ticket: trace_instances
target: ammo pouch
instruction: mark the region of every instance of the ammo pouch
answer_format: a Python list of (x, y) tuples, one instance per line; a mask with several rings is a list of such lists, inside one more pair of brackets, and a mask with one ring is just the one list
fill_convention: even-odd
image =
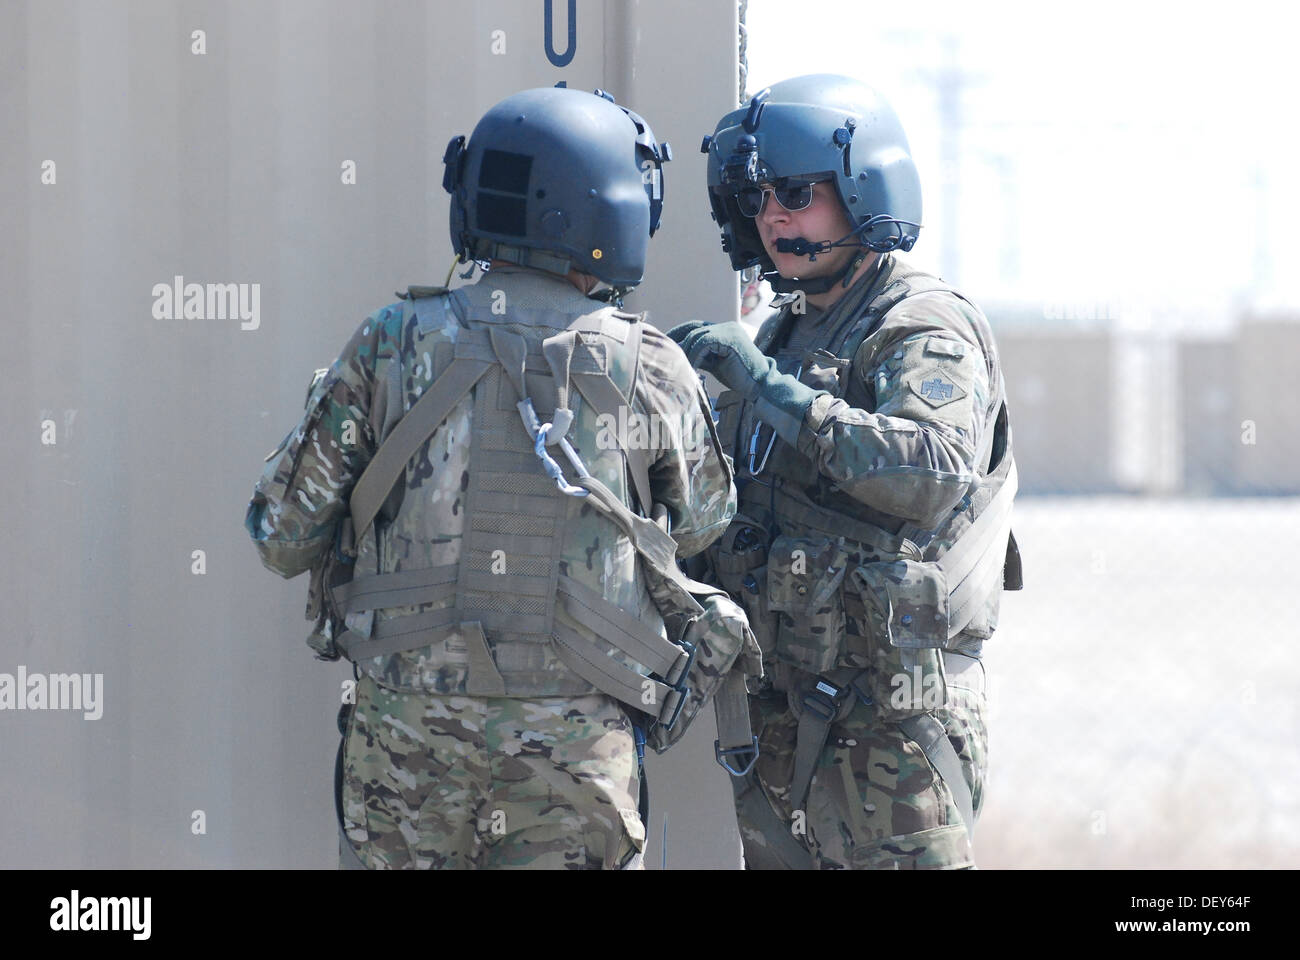
[(872, 635), (894, 647), (912, 650), (947, 647), (949, 635), (949, 590), (944, 573), (938, 563), (902, 559), (894, 561), (863, 564), (849, 572), (845, 590), (845, 606), (851, 614), (870, 622)]
[(717, 433), (723, 442), (724, 448), (736, 451), (737, 457), (744, 455), (746, 451), (740, 445), (738, 432), (745, 401), (743, 394), (733, 390), (723, 390), (716, 398), (713, 405), (717, 417), (716, 424)]
[(767, 601), (769, 609), (775, 613), (775, 653), (778, 661), (814, 674), (820, 674), (835, 666), (843, 646), (846, 622), (842, 586), (845, 579), (847, 553), (843, 537), (833, 541), (823, 537), (795, 537), (782, 535), (773, 542), (768, 554), (767, 573)]
[(352, 542), (352, 522), (350, 516), (344, 518), (337, 527), (335, 542), (330, 549), (324, 551), (321, 557), (312, 568), (305, 617), (314, 621), (313, 633), (305, 641), (316, 652), (317, 660), (338, 661), (344, 653), (334, 640), (345, 630), (343, 611), (333, 601), (332, 589), (352, 581), (355, 565), (355, 548)]
[(764, 597), (767, 587), (768, 533), (764, 527), (748, 516), (738, 513), (720, 540), (713, 559), (714, 569), (718, 583), (740, 604), (764, 656), (770, 655), (774, 649), (776, 634), (773, 619), (764, 605)]

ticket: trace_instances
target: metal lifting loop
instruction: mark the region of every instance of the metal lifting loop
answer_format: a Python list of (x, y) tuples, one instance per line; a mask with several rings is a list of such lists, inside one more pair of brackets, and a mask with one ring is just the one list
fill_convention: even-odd
[[(555, 481), (559, 490), (566, 495), (582, 498), (589, 495), (589, 491), (583, 488), (571, 485), (567, 482), (559, 465), (546, 451), (547, 435), (553, 424), (548, 423), (539, 427), (534, 443), (534, 451), (542, 463), (543, 468), (547, 475)], [(588, 475), (566, 439), (561, 439), (560, 444), (582, 477)]]

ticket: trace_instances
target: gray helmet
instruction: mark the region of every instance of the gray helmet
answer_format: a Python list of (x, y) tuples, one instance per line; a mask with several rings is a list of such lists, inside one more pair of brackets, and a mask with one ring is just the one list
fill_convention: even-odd
[(496, 104), (479, 121), (467, 143), (464, 136), (453, 137), (444, 156), (444, 188), (451, 194), (450, 229), (452, 245), (461, 260), (500, 259), (563, 274), (571, 268), (588, 273), (616, 288), (629, 288), (642, 281), (648, 240), (658, 228), (663, 196), (662, 164), (672, 158), (668, 144), (658, 144), (645, 121), (601, 91), (593, 94), (566, 88), (539, 88), (520, 92)]
[(708, 154), (708, 186), (713, 215), (721, 229), (722, 244), (737, 271), (759, 263), (767, 274), (776, 270), (763, 246), (753, 219), (742, 214), (737, 203), (738, 193), (756, 183), (777, 181), (784, 177), (832, 179), (841, 203), (855, 231), (846, 238), (811, 238), (815, 243), (843, 241), (881, 252), (897, 249), (910, 250), (917, 239), (921, 218), (920, 182), (902, 126), (888, 103), (872, 87), (842, 75), (816, 74), (785, 80), (755, 94), (748, 105), (726, 114), (700, 148)]

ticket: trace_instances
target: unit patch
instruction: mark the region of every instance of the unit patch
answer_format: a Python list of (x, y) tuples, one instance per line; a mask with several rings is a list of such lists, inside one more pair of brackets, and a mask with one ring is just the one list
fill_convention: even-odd
[(908, 383), (911, 390), (933, 407), (939, 407), (966, 396), (965, 390), (937, 367), (930, 367), (909, 378)]

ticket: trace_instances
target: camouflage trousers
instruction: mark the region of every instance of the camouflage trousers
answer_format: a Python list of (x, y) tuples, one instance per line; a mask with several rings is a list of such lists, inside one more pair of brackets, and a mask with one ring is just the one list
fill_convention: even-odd
[[(806, 857), (808, 869), (949, 869), (975, 867), (971, 843), (952, 792), (917, 743), (900, 731), (898, 720), (927, 711), (938, 719), (956, 751), (972, 798), (976, 818), (981, 808), (987, 768), (987, 739), (983, 664), (957, 654), (918, 650), (912, 676), (940, 676), (931, 689), (942, 690), (940, 703), (925, 711), (900, 703), (880, 670), (872, 668), (864, 678), (868, 697), (854, 697), (852, 711), (831, 726), (827, 740), (818, 758), (806, 802), (796, 811), (790, 799), (790, 783), (794, 769), (798, 722), (784, 692), (769, 691), (750, 700), (752, 726), (759, 739), (761, 755), (749, 777), (736, 781), (738, 823), (749, 869), (782, 869), (795, 857)], [(965, 667), (955, 676), (943, 677), (943, 661)], [(894, 649), (885, 656), (894, 661), (901, 653)], [(774, 837), (776, 830), (788, 831), (789, 837)]]
[(388, 689), (363, 674), (345, 738), (342, 801), (344, 835), (363, 865), (370, 868), (501, 868), (580, 869), (639, 868), (645, 830), (638, 816), (639, 776), (631, 722), (617, 702), (601, 694), (572, 698), (519, 699), (407, 694)]

